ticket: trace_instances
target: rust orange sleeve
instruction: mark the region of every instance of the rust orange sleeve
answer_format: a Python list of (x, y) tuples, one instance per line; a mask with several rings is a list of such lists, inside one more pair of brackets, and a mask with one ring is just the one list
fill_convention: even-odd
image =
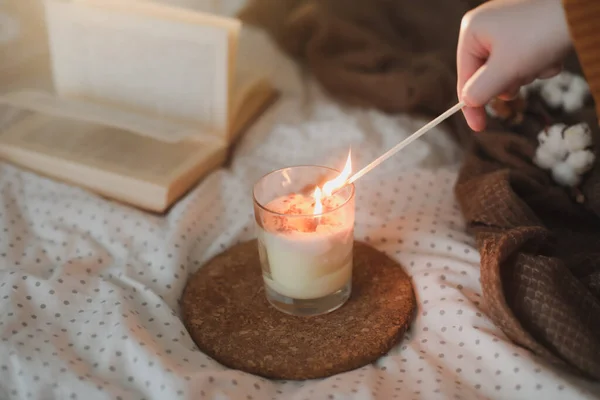
[(562, 0), (566, 15), (567, 22), (575, 50), (595, 101), (597, 114), (600, 118), (600, 0)]

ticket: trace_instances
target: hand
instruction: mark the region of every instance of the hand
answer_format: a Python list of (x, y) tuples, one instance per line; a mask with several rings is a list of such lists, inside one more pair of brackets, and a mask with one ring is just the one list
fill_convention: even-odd
[(571, 46), (569, 31), (561, 0), (492, 0), (467, 13), (462, 20), (457, 51), (458, 97), (466, 103), (463, 111), (469, 125), (475, 132), (485, 129), (486, 119), (484, 106), (495, 97), (509, 99), (517, 95), (520, 87), (532, 82), (537, 78), (549, 78), (559, 73), (562, 68), (562, 62)]

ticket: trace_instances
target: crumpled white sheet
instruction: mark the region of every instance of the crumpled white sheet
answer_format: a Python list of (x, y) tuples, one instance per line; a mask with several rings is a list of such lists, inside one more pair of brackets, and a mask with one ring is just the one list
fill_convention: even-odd
[[(341, 107), (325, 97), (313, 83), (303, 86), (285, 58), (278, 57), (271, 63), (290, 67), (274, 76), (285, 93), (280, 102), (250, 131), (237, 148), (231, 167), (214, 172), (164, 216), (152, 215), (0, 163), (0, 399), (119, 399), (310, 400), (469, 399), (485, 398), (504, 399), (592, 399), (600, 388), (539, 361), (525, 350), (514, 345), (490, 322), (482, 305), (477, 252), (465, 230), (452, 190), (458, 166), (458, 151), (444, 131), (438, 128), (357, 182), (356, 238), (367, 241), (399, 261), (413, 278), (419, 308), (417, 317), (403, 341), (377, 363), (327, 379), (302, 382), (278, 382), (227, 369), (197, 350), (179, 319), (177, 302), (188, 276), (207, 260), (234, 243), (254, 237), (251, 198), (251, 185), (263, 174), (280, 167), (308, 163), (339, 167), (352, 147), (354, 166), (361, 167), (420, 126), (422, 121)], [(274, 48), (260, 48), (274, 57)]]

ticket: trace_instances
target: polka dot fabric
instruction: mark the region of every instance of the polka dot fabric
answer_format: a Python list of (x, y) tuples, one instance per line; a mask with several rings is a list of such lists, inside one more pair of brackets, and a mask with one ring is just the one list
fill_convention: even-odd
[(312, 163), (341, 167), (350, 147), (357, 169), (413, 131), (423, 122), (384, 116), (375, 112), (346, 109), (336, 105), (310, 84), (309, 108), (304, 99), (288, 93), (247, 135), (237, 149), (230, 169), (215, 171), (164, 216), (152, 215), (0, 163), (0, 399), (128, 399), (303, 400), (478, 399), (592, 399), (600, 388), (543, 363), (511, 343), (489, 320), (481, 297), (477, 252), (465, 228), (452, 192), (457, 166), (457, 152), (442, 129), (434, 131), (357, 182), (356, 238), (367, 241), (400, 262), (413, 278), (418, 304), (418, 315), (402, 342), (373, 365), (326, 379), (303, 382), (271, 381), (223, 367), (197, 350), (179, 318), (178, 300), (188, 276), (210, 258), (235, 243), (254, 237), (251, 196), (252, 185), (262, 174), (283, 166)]

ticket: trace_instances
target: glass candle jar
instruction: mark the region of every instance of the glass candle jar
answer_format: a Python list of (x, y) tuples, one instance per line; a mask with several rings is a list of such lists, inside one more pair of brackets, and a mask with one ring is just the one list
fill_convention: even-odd
[(329, 168), (318, 166), (297, 166), (272, 172), (260, 179), (254, 186), (254, 211), (257, 231), (258, 247), (267, 300), (278, 310), (292, 315), (303, 316), (321, 315), (336, 310), (350, 298), (352, 277), (355, 209), (354, 185), (347, 185), (329, 196), (322, 196), (320, 189), (325, 181), (330, 181), (339, 176), (340, 172)]

